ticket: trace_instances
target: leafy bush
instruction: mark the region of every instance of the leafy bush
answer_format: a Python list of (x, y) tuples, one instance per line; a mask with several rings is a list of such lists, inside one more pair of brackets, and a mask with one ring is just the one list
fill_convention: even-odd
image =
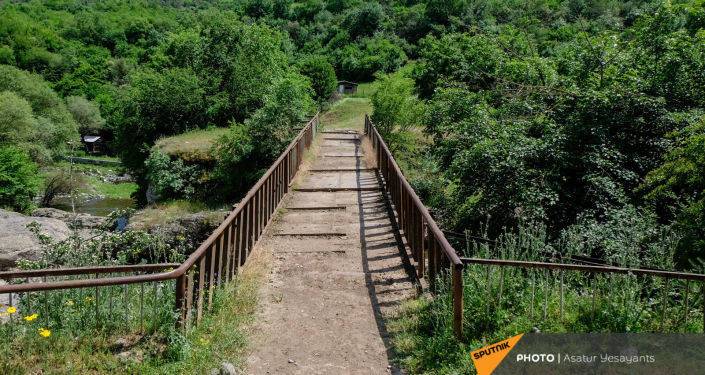
[(364, 38), (353, 44), (348, 45), (336, 52), (336, 62), (340, 76), (348, 79), (365, 81), (371, 80), (376, 72), (388, 73), (394, 71), (400, 67), (406, 62), (407, 56), (403, 49), (396, 43), (389, 39), (381, 35), (377, 35), (369, 38)]
[(123, 162), (134, 174), (140, 184), (142, 189), (146, 189), (145, 180), (145, 167), (144, 162), (148, 156), (150, 148), (159, 137), (181, 133), (188, 130), (204, 126), (205, 115), (203, 98), (204, 92), (195, 74), (189, 69), (174, 68), (158, 73), (150, 70), (138, 71), (131, 77), (131, 86), (121, 109), (119, 126), (113, 125), (117, 150)]
[(41, 207), (46, 207), (50, 206), (55, 198), (61, 195), (68, 195), (77, 192), (78, 189), (86, 185), (84, 175), (80, 174), (76, 174), (72, 175), (64, 169), (60, 169), (60, 170), (48, 173), (44, 178), (41, 194), (41, 198), (39, 203)]
[(67, 106), (69, 111), (78, 125), (79, 133), (84, 135), (91, 134), (99, 134), (103, 129), (105, 122), (101, 115), (98, 107), (95, 103), (88, 100), (84, 97), (72, 96), (66, 98)]
[(10, 91), (0, 92), (0, 142), (5, 143), (25, 143), (33, 138), (38, 127), (37, 120), (34, 118), (31, 105), (24, 99)]
[(395, 74), (383, 75), (378, 76), (377, 82), (371, 99), (374, 109), (371, 118), (379, 130), (384, 136), (388, 136), (397, 131), (405, 131), (419, 125), (423, 115), (423, 108), (421, 103), (417, 99), (414, 94), (414, 81), (400, 73)]
[(701, 119), (696, 122), (673, 134), (677, 144), (666, 155), (663, 164), (648, 174), (642, 190), (647, 193), (646, 198), (655, 204), (659, 212), (665, 217), (676, 220), (677, 229), (684, 235), (678, 247), (678, 262), (682, 268), (701, 269), (705, 261), (705, 233), (703, 233), (702, 223), (705, 218), (705, 178), (703, 172), (705, 168), (705, 119)]
[(167, 199), (182, 198), (188, 199), (194, 197), (198, 187), (198, 167), (185, 165), (181, 159), (172, 160), (169, 156), (158, 150), (153, 150), (148, 158), (145, 162), (147, 179), (150, 189), (150, 194), (161, 200)]
[(311, 56), (304, 59), (299, 63), (299, 69), (302, 75), (308, 77), (311, 81), (313, 89), (315, 92), (315, 99), (320, 103), (328, 100), (335, 91), (337, 86), (337, 80), (333, 66), (328, 61), (324, 56)]
[[(298, 128), (316, 108), (311, 98), (314, 94), (308, 79), (298, 74), (290, 73), (275, 83), (271, 93), (266, 97), (264, 106), (242, 124), (232, 124), (230, 133), (221, 138), (214, 149), (217, 161), (213, 176), (224, 197), (231, 197), (252, 184), (258, 177), (279, 155), (295, 136)], [(236, 173), (240, 175), (241, 179), (233, 179), (232, 176)]]
[[(63, 101), (40, 76), (25, 72), (10, 66), (0, 65), (0, 91), (4, 104), (2, 109), (5, 119), (0, 120), (3, 134), (3, 138), (9, 137), (2, 142), (23, 142), (31, 145), (31, 155), (36, 161), (48, 162), (47, 158), (57, 156), (65, 152), (69, 141), (78, 142), (78, 134), (76, 124)], [(31, 106), (31, 113), (27, 105)]]
[(366, 2), (359, 6), (350, 10), (346, 15), (343, 21), (343, 25), (352, 39), (356, 39), (360, 37), (369, 37), (375, 34), (381, 27), (384, 20), (385, 14), (381, 5), (376, 2)]
[(34, 198), (38, 191), (39, 183), (37, 166), (31, 161), (27, 153), (15, 147), (10, 146), (0, 147), (0, 207), (8, 208), (18, 211), (27, 211), (32, 207)]

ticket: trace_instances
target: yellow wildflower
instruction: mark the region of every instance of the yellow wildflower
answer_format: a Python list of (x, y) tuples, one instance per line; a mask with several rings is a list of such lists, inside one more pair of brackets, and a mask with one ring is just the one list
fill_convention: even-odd
[(67, 305), (65, 306), (72, 306), (74, 305), (74, 301), (72, 300), (67, 300), (65, 304)]
[(17, 312), (17, 311), (16, 307), (12, 306), (11, 306), (7, 308), (6, 311), (7, 314), (13, 314)]
[(28, 322), (34, 321), (34, 320), (38, 318), (38, 314), (34, 313), (34, 314), (27, 316), (26, 315), (23, 319)]
[(93, 300), (93, 298), (89, 296), (86, 296), (88, 297), (84, 297), (86, 298), (84, 299), (86, 303), (91, 303)]
[(51, 331), (47, 329), (43, 328), (42, 328), (38, 330), (39, 335), (45, 338), (48, 338), (50, 335), (51, 337)]

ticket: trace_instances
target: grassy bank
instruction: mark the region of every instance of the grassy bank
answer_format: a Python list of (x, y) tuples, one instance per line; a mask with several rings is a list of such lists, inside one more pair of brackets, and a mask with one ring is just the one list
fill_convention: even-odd
[[(685, 281), (630, 274), (594, 274), (581, 272), (477, 265), (466, 266), (463, 276), (464, 289), (463, 293), (464, 305), (463, 340), (457, 341), (452, 332), (452, 301), (448, 280), (439, 279), (440, 291), (435, 297), (426, 296), (406, 303), (390, 324), (390, 328), (400, 364), (412, 373), (445, 374), (474, 373), (468, 352), (521, 333), (536, 331), (547, 333), (630, 332), (674, 332), (699, 333), (703, 331), (702, 299), (699, 286)], [(541, 230), (525, 230), (505, 234), (491, 250), (487, 244), (475, 244), (471, 254), (484, 258), (493, 257), (518, 260), (537, 261), (548, 247)], [(644, 266), (635, 263), (635, 269)]]
[(344, 129), (363, 129), (364, 124), (361, 120), (360, 114), (371, 113), (372, 109), (370, 100), (366, 98), (350, 98), (344, 98), (333, 104), (327, 112), (322, 115), (321, 122), (327, 130)]
[(209, 162), (213, 161), (212, 149), (216, 141), (228, 132), (229, 128), (213, 128), (209, 129), (203, 129), (195, 130), (174, 136), (161, 138), (155, 143), (155, 148), (171, 156), (177, 157), (188, 162)]
[[(100, 195), (107, 198), (122, 199), (129, 199), (132, 193), (137, 190), (137, 184), (130, 182), (113, 183), (104, 181), (104, 176), (113, 175), (119, 175), (124, 172), (119, 167), (73, 163), (72, 167), (69, 162), (62, 161), (44, 169), (42, 175), (44, 180), (58, 173), (63, 173), (67, 179), (73, 169), (75, 183), (79, 194), (96, 195)], [(114, 157), (109, 160), (117, 160)]]
[[(52, 293), (47, 304), (40, 303), (37, 295), (32, 307), (23, 304), (12, 316), (15, 324), (3, 326), (3, 343), (0, 347), (0, 373), (7, 374), (41, 373), (46, 374), (82, 373), (141, 374), (191, 374), (207, 372), (211, 368), (218, 368), (221, 362), (230, 362), (241, 368), (247, 342), (246, 333), (247, 325), (253, 318), (257, 302), (257, 290), (270, 262), (269, 252), (257, 251), (248, 259), (248, 264), (236, 279), (214, 294), (214, 313), (205, 315), (201, 325), (184, 333), (174, 329), (172, 283), (166, 283), (156, 300), (148, 292), (144, 309), (147, 318), (141, 330), (137, 318), (142, 310), (136, 302), (140, 286), (135, 286), (128, 291), (129, 301), (123, 299), (123, 289), (101, 290), (98, 309), (101, 313), (100, 323), (93, 320), (96, 300), (93, 290)], [(125, 316), (129, 317), (129, 331), (124, 331)], [(40, 329), (48, 330), (47, 338), (41, 335)], [(96, 324), (103, 328), (95, 330)], [(31, 313), (37, 314), (33, 320)], [(51, 319), (47, 319), (46, 310)], [(50, 309), (44, 310), (46, 304)]]

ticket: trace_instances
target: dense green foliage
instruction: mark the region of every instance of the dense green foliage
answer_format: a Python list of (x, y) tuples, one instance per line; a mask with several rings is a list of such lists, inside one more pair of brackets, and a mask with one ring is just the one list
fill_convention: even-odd
[[(497, 236), (523, 223), (545, 223), (550, 239), (557, 240), (567, 233), (581, 233), (586, 239), (608, 230), (609, 218), (631, 206), (634, 219), (658, 232), (675, 222), (674, 230), (684, 237), (677, 254), (679, 267), (693, 267), (705, 253), (702, 244), (702, 205), (698, 175), (704, 170), (698, 147), (702, 129), (705, 48), (702, 19), (703, 7), (699, 2), (684, 2), (676, 4), (607, 2), (599, 6), (541, 2), (511, 11), (506, 2), (488, 2), (487, 7), (450, 22), (475, 27), (466, 32), (434, 33), (418, 41), (418, 59), (413, 71), (417, 92), (425, 102), (423, 129), (432, 142), (426, 163), (411, 162), (416, 185), (449, 229)], [(375, 103), (376, 119), (384, 129), (397, 120), (388, 103)], [(603, 242), (589, 243), (583, 247), (583, 255), (602, 258), (607, 251)], [(379, 93), (395, 91), (400, 95), (401, 80), (383, 79)], [(406, 128), (397, 122), (389, 139), (408, 141)], [(445, 179), (437, 179), (439, 169)], [(645, 219), (655, 214), (656, 220)]]
[[(414, 94), (414, 81), (402, 72), (386, 75), (380, 75), (375, 86), (374, 94), (372, 94), (371, 101), (374, 108), (371, 118), (382, 135), (387, 137), (392, 136), (396, 132), (402, 132), (418, 126), (423, 114), (423, 108), (417, 99)], [(391, 142), (395, 144), (399, 142)]]
[(32, 200), (37, 193), (39, 188), (38, 173), (37, 167), (30, 159), (26, 152), (15, 147), (0, 147), (0, 207), (4, 208), (8, 208), (19, 211), (27, 211), (32, 205)]
[[(289, 74), (273, 84), (272, 92), (264, 98), (264, 105), (243, 123), (233, 123), (229, 133), (220, 139), (214, 150), (216, 161), (213, 179), (216, 184), (214, 188), (223, 196), (230, 197), (236, 192), (246, 190), (271, 164), (291, 141), (298, 132), (298, 128), (314, 111), (313, 93), (308, 80), (297, 74)], [(238, 179), (233, 178), (234, 171), (239, 171)]]
[[(570, 262), (572, 257), (628, 267), (649, 267), (703, 272), (705, 262), (704, 139), (705, 30), (703, 1), (566, 2), (460, 1), (431, 9), (427, 2), (425, 12), (449, 21), (418, 39), (413, 74), (415, 90), (410, 91), (402, 76), (380, 78), (374, 116), (409, 178), (446, 229), (467, 234), (463, 238), (447, 235), (464, 254), (477, 257)], [(448, 286), (442, 282), (440, 298), (417, 301), (397, 321), (395, 341), (405, 365), (412, 373), (473, 373), (467, 366), (467, 351), (518, 333), (536, 329), (549, 332), (626, 332), (663, 330), (701, 332), (701, 312), (689, 309), (692, 320), (674, 319), (684, 309), (683, 296), (688, 293), (688, 283), (633, 275), (604, 278), (571, 272), (535, 271), (471, 265), (464, 275), (464, 340), (458, 342), (451, 331), (452, 305)], [(401, 120), (395, 110), (418, 95), (423, 104), (423, 122)]]
[(324, 56), (311, 56), (303, 59), (299, 64), (299, 68), (302, 74), (311, 80), (315, 93), (315, 97), (319, 102), (323, 102), (329, 99), (331, 95), (337, 89), (337, 80), (333, 66), (328, 61)]
[(77, 131), (75, 122), (63, 101), (40, 76), (23, 71), (7, 65), (0, 65), (0, 96), (2, 116), (0, 120), (0, 143), (20, 145), (29, 150), (33, 160), (42, 163), (49, 162), (67, 148), (69, 141), (77, 141)]
[[(145, 163), (156, 140), (195, 129), (226, 127), (232, 122), (243, 124), (261, 108), (278, 81), (292, 74), (300, 74), (309, 78), (316, 100), (321, 104), (330, 97), (336, 79), (372, 80), (376, 73), (392, 73), (413, 58), (430, 59), (432, 40), (423, 37), (430, 34), (438, 38), (451, 35), (445, 48), (458, 48), (453, 35), (479, 27), (495, 31), (503, 24), (524, 22), (520, 5), (497, 1), (470, 2), (408, 1), (278, 1), (217, 0), (184, 2), (128, 1), (86, 2), (77, 1), (5, 3), (0, 9), (0, 62), (35, 74), (31, 80), (43, 79), (58, 95), (58, 103), (44, 103), (56, 108), (49, 117), (27, 95), (10, 89), (33, 106), (34, 115), (40, 126), (52, 125), (52, 140), (47, 140), (50, 152), (32, 151), (33, 159), (43, 162), (64, 152), (67, 139), (78, 141), (74, 130), (77, 124), (81, 134), (98, 133), (110, 142), (110, 152), (118, 154), (141, 186), (137, 198), (142, 201), (151, 179)], [(598, 18), (620, 7), (608, 2), (598, 14), (589, 13), (586, 5), (545, 3), (537, 6), (536, 18), (543, 12), (555, 23), (565, 15), (571, 22), (580, 17)], [(437, 73), (428, 73), (426, 81), (419, 79), (421, 95), (428, 97)], [(541, 48), (548, 50), (563, 36), (541, 35)], [(681, 59), (697, 57), (697, 51), (684, 55), (674, 43), (668, 54)], [(663, 80), (671, 85), (670, 91), (682, 92), (684, 82)], [(502, 54), (492, 55), (491, 50), (482, 59), (483, 64), (491, 64)], [(576, 32), (577, 27), (565, 27), (560, 31), (567, 35)], [(600, 27), (612, 26), (612, 19), (599, 21)], [(258, 169), (240, 170), (245, 177)], [(651, 55), (646, 52), (641, 55), (645, 61)], [(66, 103), (71, 116), (66, 116)], [(459, 65), (463, 69), (476, 67)]]
[(95, 103), (88, 100), (85, 97), (75, 96), (66, 97), (67, 107), (78, 126), (79, 134), (90, 135), (100, 134), (104, 129), (105, 121), (101, 116), (99, 108)]

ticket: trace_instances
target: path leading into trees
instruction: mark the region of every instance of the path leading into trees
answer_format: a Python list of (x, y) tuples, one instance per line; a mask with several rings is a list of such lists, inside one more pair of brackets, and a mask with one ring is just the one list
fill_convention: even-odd
[[(274, 264), (261, 293), (257, 322), (252, 329), (253, 342), (247, 364), (247, 374), (375, 374), (402, 373), (391, 363), (392, 355), (385, 319), (402, 301), (416, 295), (405, 258), (401, 255), (400, 240), (377, 177), (366, 158), (361, 133), (366, 105), (342, 102), (342, 113), (332, 110), (324, 133), (320, 135), (312, 151), (313, 155), (293, 186), (294, 190), (283, 203), (284, 209), (275, 219), (258, 245), (261, 250), (274, 252)], [(359, 128), (340, 129), (342, 118), (347, 125), (352, 117), (359, 117)]]

